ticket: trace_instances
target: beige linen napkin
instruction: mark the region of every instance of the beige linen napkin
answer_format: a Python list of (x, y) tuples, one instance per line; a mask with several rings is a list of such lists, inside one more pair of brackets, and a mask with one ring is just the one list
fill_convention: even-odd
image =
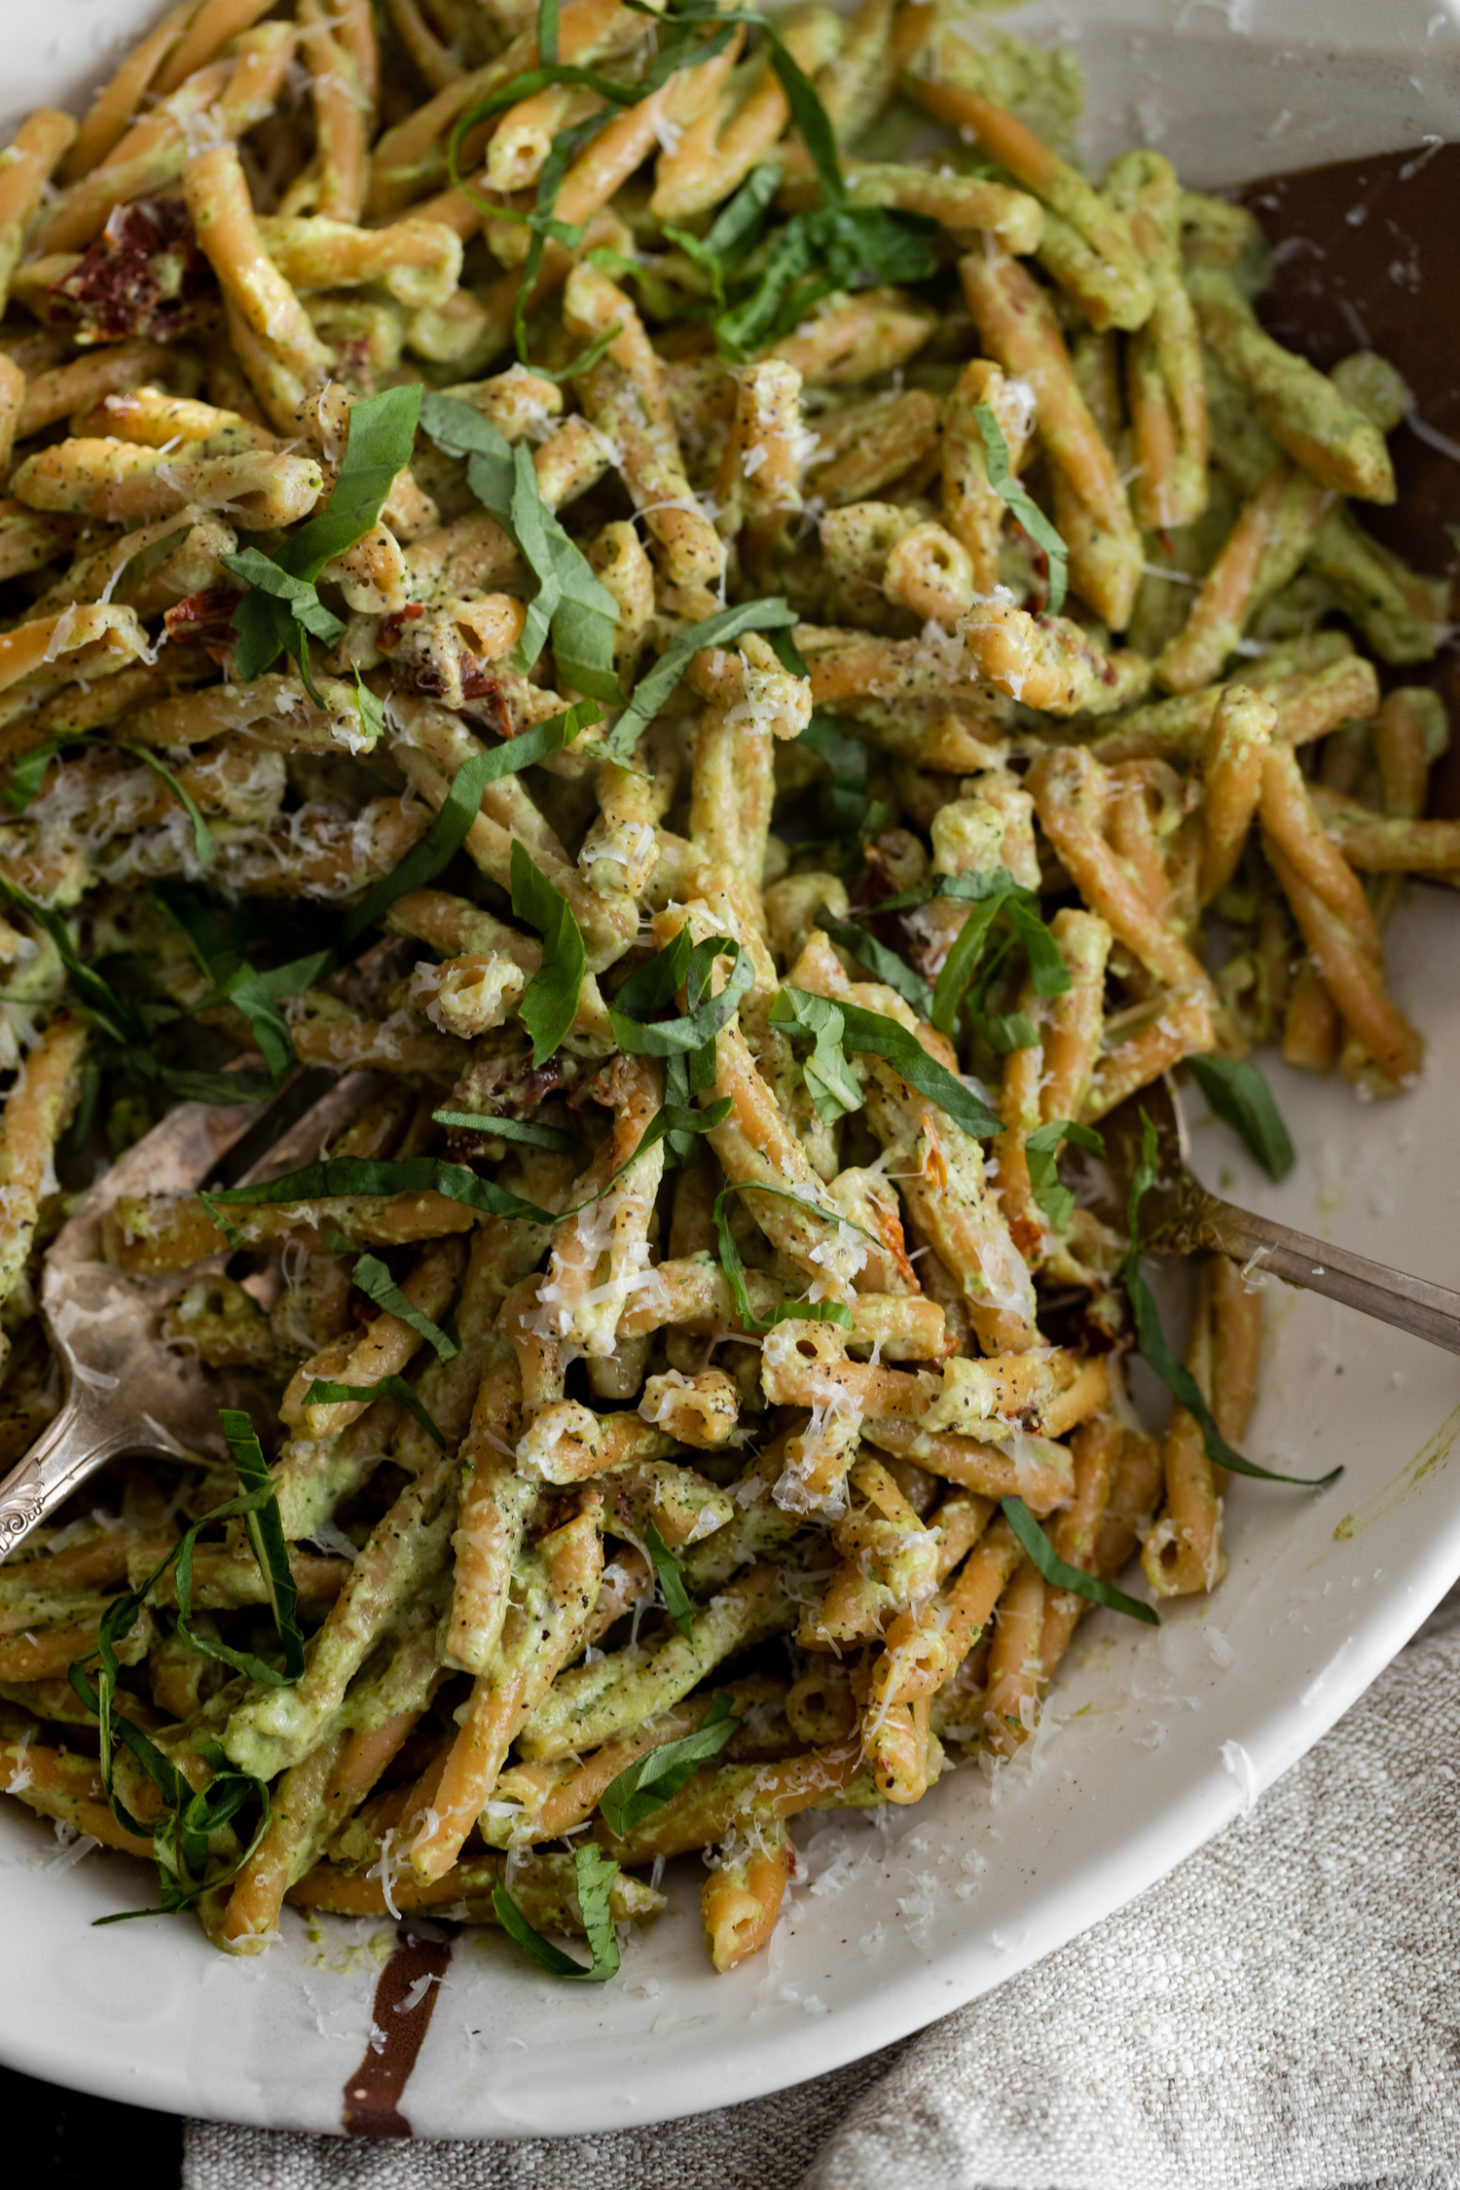
[(372, 2144), (193, 2122), (186, 2132), (183, 2190), (637, 2190), (1355, 2190), (1460, 2190), (1460, 1590), (1330, 1735), (1254, 1807), (1166, 1880), (1080, 1939), (924, 2033), (851, 2068), (759, 2101), (664, 2126), (556, 2141)]

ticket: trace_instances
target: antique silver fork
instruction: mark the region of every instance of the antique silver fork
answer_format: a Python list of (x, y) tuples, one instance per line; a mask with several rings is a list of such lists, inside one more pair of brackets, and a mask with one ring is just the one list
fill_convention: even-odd
[(39, 1307), (66, 1377), (66, 1396), (58, 1414), (0, 1485), (0, 1562), (106, 1461), (127, 1453), (152, 1453), (185, 1461), (224, 1456), (218, 1409), (239, 1399), (227, 1372), (209, 1369), (162, 1344), (161, 1322), (169, 1302), (209, 1264), (150, 1278), (119, 1273), (104, 1260), (102, 1219), (123, 1194), (188, 1191), (207, 1183), (250, 1183), (306, 1163), (382, 1083), (376, 1074), (297, 1073), (278, 1096), (238, 1107), (183, 1103), (103, 1174), (56, 1237), (45, 1258)]
[(1130, 1183), (1141, 1157), (1146, 1117), (1156, 1131), (1158, 1176), (1141, 1203), (1142, 1243), (1154, 1253), (1187, 1253), (1197, 1249), (1221, 1252), (1246, 1267), (1333, 1299), (1455, 1353), (1460, 1353), (1460, 1293), (1405, 1273), (1232, 1204), (1201, 1185), (1189, 1168), (1189, 1142), (1180, 1100), (1168, 1076), (1127, 1099), (1100, 1125), (1105, 1147), (1100, 1214), (1123, 1231)]

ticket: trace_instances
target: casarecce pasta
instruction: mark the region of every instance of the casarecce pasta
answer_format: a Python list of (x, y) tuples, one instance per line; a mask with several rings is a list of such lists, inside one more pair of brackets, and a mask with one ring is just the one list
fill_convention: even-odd
[(1395, 496), (1386, 439), (1409, 403), (1395, 370), (1363, 353), (1324, 375), (1263, 332), (1257, 224), (1138, 149), (1092, 180), (1017, 110), (1040, 69), (943, 0), (794, 6), (773, 20), (704, 0), (544, 0), (542, 7), (298, 0), (297, 11), (182, 0), (80, 119), (38, 112), (0, 158), (0, 677), (2, 1456), (16, 1459), (58, 1405), (36, 1280), (69, 1192), (182, 1100), (268, 1093), (301, 1066), (359, 1075), (356, 1111), (317, 1162), (258, 1187), (120, 1199), (105, 1232), (118, 1271), (174, 1281), (167, 1342), (255, 1393), (228, 1427), (237, 1470), (128, 1461), (0, 1570), (0, 1787), (68, 1832), (159, 1860), (163, 1899), (239, 1954), (273, 1940), (285, 1908), (498, 1922), (550, 1969), (549, 1930), (587, 1932), (595, 1976), (617, 1967), (616, 1922), (655, 1914), (664, 1858), (704, 1851), (703, 1930), (722, 1972), (767, 1943), (794, 1872), (799, 1812), (919, 1801), (954, 1756), (1015, 1756), (1091, 1602), (1133, 1614), (1220, 1583), (1227, 1468), (1258, 1391), (1261, 1298), (1219, 1257), (1198, 1267), (1184, 1400), (1157, 1435), (1125, 1397), (1137, 1244), (1059, 1181), (1059, 1151), (1193, 1057), (1284, 1140), (1251, 1050), (1397, 1097), (1422, 1067), (1422, 1040), (1389, 991), (1383, 933), (1404, 873), (1460, 873), (1457, 825), (1422, 817), (1447, 721), (1419, 666), (1442, 638), (1446, 591), (1368, 535), (1361, 510)]

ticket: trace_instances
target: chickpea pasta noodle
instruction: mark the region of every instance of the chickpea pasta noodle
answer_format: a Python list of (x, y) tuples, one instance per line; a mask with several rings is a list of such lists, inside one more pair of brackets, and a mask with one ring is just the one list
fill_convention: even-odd
[[(1185, 1393), (1160, 1441), (1134, 1427), (1118, 1365), (1137, 1337), (1121, 1287), (1138, 1251), (1059, 1180), (1059, 1152), (1184, 1059), (1266, 1047), (1400, 1098), (1424, 1046), (1388, 991), (1383, 932), (1405, 872), (1460, 876), (1460, 830), (1423, 819), (1426, 776), (1449, 736), (1437, 695), (1373, 668), (1424, 663), (1443, 639), (1444, 588), (1367, 539), (1360, 504), (1392, 500), (1397, 375), (1362, 355), (1324, 376), (1261, 331), (1251, 250), (1213, 257), (1166, 158), (1139, 150), (1086, 179), (1007, 108), (958, 0), (867, 0), (853, 17), (600, 0), (482, 13), (467, 65), (412, 5), (296, 9), (183, 7), (136, 50), (80, 123), (46, 109), (0, 159), (0, 802), (0, 1364), (12, 1461), (58, 1406), (38, 1281), (65, 1199), (184, 1099), (276, 1090), (297, 1065), (369, 1074), (361, 1107), (321, 1160), (266, 1187), (120, 1200), (105, 1235), (117, 1269), (173, 1283), (168, 1345), (257, 1389), (262, 1450), (228, 1419), (239, 1475), (126, 1461), (0, 1570), (0, 1791), (108, 1845), (160, 1858), (165, 1906), (191, 1906), (227, 1952), (267, 1946), (286, 1906), (493, 1920), (559, 1975), (609, 1975), (616, 1922), (653, 1916), (662, 1857), (704, 1851), (704, 1936), (717, 1971), (765, 1946), (793, 1876), (798, 1812), (920, 1800), (949, 1756), (1017, 1752), (1089, 1604), (1155, 1616), (1114, 1586), (1129, 1567), (1158, 1599), (1218, 1586), (1228, 1467), (1257, 1390), (1261, 1307), (1229, 1264), (1203, 1264)], [(848, 157), (891, 105), (939, 140), (924, 158)], [(532, 1915), (588, 1935), (591, 1969), (541, 1940)]]

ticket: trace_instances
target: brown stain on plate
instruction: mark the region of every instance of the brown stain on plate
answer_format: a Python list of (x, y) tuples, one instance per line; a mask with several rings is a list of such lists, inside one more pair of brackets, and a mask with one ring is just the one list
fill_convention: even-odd
[(376, 2138), (409, 2137), (414, 2133), (400, 2104), (430, 2024), (440, 1983), (451, 1960), (451, 1936), (434, 1924), (427, 1933), (402, 1922), (397, 1932), (397, 1944), (381, 1972), (374, 1999), (371, 2038), (361, 2063), (344, 2084), (342, 2119), (345, 2134)]
[[(1398, 491), (1394, 506), (1356, 505), (1363, 526), (1420, 570), (1456, 579), (1460, 553), (1460, 430), (1460, 143), (1425, 146), (1278, 175), (1248, 185), (1238, 194), (1261, 224), (1273, 254), (1273, 280), (1259, 302), (1260, 317), (1273, 335), (1326, 370), (1357, 349), (1372, 348), (1399, 369), (1413, 394), (1415, 415), (1450, 447), (1438, 446), (1404, 423), (1390, 438)], [(1460, 722), (1460, 653), (1447, 645), (1435, 661), (1381, 672), (1383, 684), (1432, 682), (1446, 700), (1453, 727)], [(1460, 736), (1452, 735), (1451, 749), (1433, 771), (1429, 811), (1440, 816), (1460, 817)]]
[[(1273, 277), (1258, 306), (1269, 331), (1326, 370), (1361, 347), (1377, 351), (1401, 370), (1413, 393), (1417, 414), (1429, 426), (1460, 446), (1460, 243), (1455, 212), (1460, 203), (1460, 143), (1371, 157), (1272, 177), (1245, 187), (1239, 196), (1260, 221), (1274, 257)], [(1391, 508), (1359, 505), (1364, 524), (1424, 569), (1454, 567), (1457, 551), (1445, 528), (1460, 518), (1460, 463), (1404, 426), (1391, 439), (1399, 496)]]

